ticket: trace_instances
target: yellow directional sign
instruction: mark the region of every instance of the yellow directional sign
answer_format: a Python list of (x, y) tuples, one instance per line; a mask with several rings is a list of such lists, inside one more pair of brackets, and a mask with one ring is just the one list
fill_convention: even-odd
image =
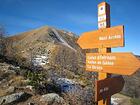
[(124, 45), (124, 26), (115, 26), (117, 27), (107, 28), (101, 29), (94, 31), (83, 33), (80, 37), (77, 42), (83, 50), (84, 49), (100, 48), (107, 48), (116, 47), (120, 47), (118, 46), (123, 47)]
[(89, 71), (101, 72), (108, 73), (118, 74), (125, 75), (131, 75), (137, 71), (140, 67), (140, 61), (131, 53), (87, 53), (86, 56), (86, 70)]

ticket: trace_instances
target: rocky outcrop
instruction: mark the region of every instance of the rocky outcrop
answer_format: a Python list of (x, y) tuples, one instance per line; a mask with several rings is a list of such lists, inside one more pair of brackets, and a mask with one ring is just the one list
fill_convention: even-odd
[(131, 97), (136, 98), (140, 98), (140, 70), (138, 71), (134, 74), (131, 76), (123, 76), (125, 81), (125, 83), (122, 93)]
[(59, 78), (54, 81), (56, 85), (58, 85), (60, 88), (62, 92), (67, 92), (74, 91), (74, 90), (79, 88), (80, 87), (79, 83), (73, 80), (65, 78)]
[(93, 91), (92, 91), (93, 89), (89, 87), (84, 87), (78, 82), (74, 80), (65, 78), (59, 78), (55, 80), (55, 84), (60, 87), (61, 92), (63, 95), (63, 96), (67, 103), (70, 103), (72, 105), (93, 105), (93, 99), (92, 101), (93, 97)]
[(0, 105), (5, 105), (19, 102), (27, 100), (31, 95), (24, 92), (18, 92), (20, 93), (16, 93), (9, 95), (1, 97), (0, 98)]
[(45, 105), (69, 105), (65, 103), (64, 99), (57, 94), (55, 93), (52, 93), (48, 94), (42, 95), (40, 101), (45, 103)]

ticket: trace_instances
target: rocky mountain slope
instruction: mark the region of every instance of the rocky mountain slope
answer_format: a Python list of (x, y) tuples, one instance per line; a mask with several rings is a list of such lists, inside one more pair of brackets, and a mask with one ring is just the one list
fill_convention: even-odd
[[(63, 30), (59, 30), (51, 27), (44, 27), (10, 37), (7, 38), (6, 48), (4, 57), (1, 60), (0, 66), (1, 70), (0, 74), (2, 78), (1, 79), (0, 90), (2, 90), (0, 94), (1, 95), (0, 100), (0, 104), (7, 104), (28, 105), (26, 104), (35, 105), (83, 105), (81, 104), (89, 105), (93, 104), (92, 98), (93, 100), (92, 84), (91, 77), (92, 75), (84, 70), (84, 64), (85, 58), (84, 54), (81, 49), (76, 42), (78, 38), (75, 34)], [(11, 89), (5, 89), (6, 86)], [(23, 99), (28, 96), (26, 100)], [(15, 97), (21, 97), (19, 98), (13, 98)], [(81, 95), (84, 94), (84, 97)]]
[[(62, 30), (58, 30), (54, 28), (48, 27), (42, 27), (42, 28), (34, 30), (20, 34), (19, 35), (8, 38), (8, 40), (11, 42), (8, 44), (12, 44), (8, 50), (10, 51), (5, 54), (9, 57), (15, 56), (17, 57), (15, 58), (20, 57), (28, 62), (32, 61), (30, 62), (34, 65), (40, 66), (38, 65), (47, 65), (59, 66), (64, 68), (76, 70), (78, 68), (76, 67), (78, 63), (76, 62), (83, 62), (83, 53), (82, 55), (81, 50), (79, 47), (76, 42), (77, 38), (73, 33), (64, 31)], [(65, 61), (65, 65), (64, 63)]]

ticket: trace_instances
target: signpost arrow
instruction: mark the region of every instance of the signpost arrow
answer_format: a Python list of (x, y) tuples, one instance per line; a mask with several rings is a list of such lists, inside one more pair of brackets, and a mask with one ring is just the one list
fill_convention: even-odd
[(140, 61), (131, 53), (87, 53), (86, 56), (86, 70), (89, 71), (99, 72), (110, 73), (124, 75), (131, 75), (137, 71), (140, 67)]
[(124, 26), (115, 26), (117, 27), (107, 28), (101, 29), (94, 31), (83, 33), (80, 37), (77, 42), (83, 50), (84, 49), (100, 48), (104, 48), (119, 47), (117, 46), (123, 47), (124, 45)]
[(115, 76), (117, 77), (108, 78), (101, 80), (96, 81), (96, 83), (95, 87), (97, 91), (95, 91), (95, 101), (99, 101), (103, 99), (105, 99), (116, 93), (120, 92), (122, 89), (124, 85), (124, 80), (122, 76)]

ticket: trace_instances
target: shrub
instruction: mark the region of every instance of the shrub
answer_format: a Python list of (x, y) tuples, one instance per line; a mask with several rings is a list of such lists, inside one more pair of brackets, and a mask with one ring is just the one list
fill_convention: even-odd
[(29, 71), (27, 73), (27, 77), (29, 80), (28, 84), (32, 86), (34, 86), (34, 88), (38, 88), (36, 87), (40, 85), (38, 84), (42, 83), (40, 82), (43, 81), (44, 77), (45, 76), (41, 73)]
[(134, 98), (130, 100), (132, 104), (133, 105), (140, 105), (140, 99)]

